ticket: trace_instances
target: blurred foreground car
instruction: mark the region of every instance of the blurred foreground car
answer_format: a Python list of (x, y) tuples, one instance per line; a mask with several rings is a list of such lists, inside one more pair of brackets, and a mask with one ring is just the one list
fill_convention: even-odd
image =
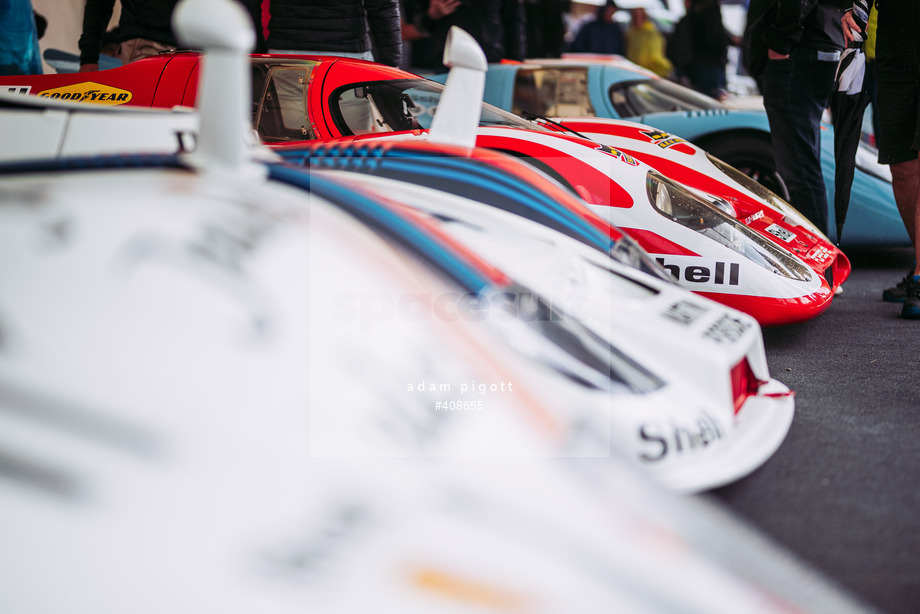
[[(621, 58), (595, 59), (573, 57), (565, 59), (489, 65), (484, 101), (519, 114), (532, 113), (539, 116), (562, 117), (592, 117), (634, 120), (687, 140), (754, 178), (786, 200), (789, 194), (775, 168), (770, 141), (768, 122), (764, 110), (734, 109), (683, 86), (662, 78)], [(876, 150), (862, 143), (855, 159), (857, 165), (842, 242), (846, 246), (910, 245), (893, 197), (890, 172), (886, 166), (878, 164)], [(821, 131), (821, 160), (829, 201), (829, 220), (834, 221), (834, 175), (833, 128), (825, 123)], [(829, 237), (837, 243), (836, 230), (831, 222)]]
[[(369, 227), (347, 212), (345, 191), (319, 177), (308, 188), (292, 185), (295, 170), (254, 164), (241, 150), (243, 120), (228, 114), (223, 125), (204, 122), (195, 154), (36, 161), (4, 167), (0, 176), (0, 251), (11, 266), (0, 269), (4, 342), (0, 356), (0, 537), (0, 566), (7, 581), (0, 596), (3, 612), (187, 612), (216, 607), (225, 612), (301, 612), (306, 607), (333, 613), (385, 608), (405, 612), (506, 610), (548, 612), (609, 609), (654, 612), (868, 612), (866, 608), (726, 514), (695, 500), (678, 499), (656, 490), (610, 460), (537, 458), (557, 436), (545, 403), (528, 395), (496, 397), (497, 415), (482, 423), (483, 413), (431, 413), (431, 403), (448, 391), (416, 395), (404, 389), (406, 376), (498, 376), (504, 363), (465, 321), (394, 319), (371, 333), (335, 314), (335, 296), (344, 292), (442, 292), (437, 276), (391, 249), (395, 226)], [(179, 3), (179, 33), (192, 16), (220, 56), (209, 97), (242, 101), (233, 50), (245, 43), (246, 17), (237, 4), (202, 0)], [(310, 448), (316, 417), (333, 416), (346, 407), (363, 420), (352, 441), (368, 446), (366, 458), (328, 458)], [(472, 452), (490, 435), (526, 459), (418, 459)], [(475, 269), (460, 267), (454, 273), (480, 279)]]

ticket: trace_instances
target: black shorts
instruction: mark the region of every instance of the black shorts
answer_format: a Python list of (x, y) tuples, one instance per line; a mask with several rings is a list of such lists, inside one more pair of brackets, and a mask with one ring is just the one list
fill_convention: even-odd
[(916, 81), (899, 82), (878, 80), (879, 133), (877, 139), (879, 154), (879, 164), (894, 164), (917, 159), (920, 148), (920, 84)]

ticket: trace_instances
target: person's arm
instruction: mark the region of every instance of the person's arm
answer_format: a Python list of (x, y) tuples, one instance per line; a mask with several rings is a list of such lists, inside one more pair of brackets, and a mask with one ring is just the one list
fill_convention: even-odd
[(391, 66), (398, 66), (401, 60), (402, 48), (401, 26), (398, 0), (364, 0), (366, 13), (374, 48), (377, 53), (377, 61)]
[(112, 16), (114, 5), (114, 0), (86, 0), (84, 5), (83, 28), (78, 44), (80, 52), (80, 72), (98, 71), (98, 62), (104, 33)]
[(430, 33), (433, 26), (436, 22), (451, 14), (457, 10), (461, 4), (461, 0), (431, 0), (427, 2), (420, 2), (420, 11), (419, 9), (411, 22), (421, 34), (426, 34)]
[[(864, 34), (864, 30), (857, 21), (853, 14), (854, 10), (858, 7), (856, 2), (854, 2), (852, 7), (846, 10), (841, 19), (841, 24), (846, 45), (854, 40), (851, 31), (853, 31)], [(867, 7), (870, 13), (874, 4), (874, 0), (868, 0)]]
[(768, 54), (769, 59), (784, 59), (788, 57), (792, 48), (800, 39), (804, 30), (802, 23), (805, 17), (815, 6), (818, 0), (777, 0), (777, 11), (775, 21), (764, 33), (764, 39), (769, 49)]

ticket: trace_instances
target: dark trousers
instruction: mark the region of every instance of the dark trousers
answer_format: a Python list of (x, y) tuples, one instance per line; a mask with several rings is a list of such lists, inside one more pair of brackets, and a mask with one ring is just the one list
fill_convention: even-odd
[(827, 190), (821, 168), (820, 153), (820, 119), (835, 85), (836, 60), (830, 59), (818, 59), (818, 51), (795, 48), (787, 60), (769, 60), (763, 75), (763, 98), (770, 125), (775, 163), (789, 190), (791, 204), (826, 234), (828, 230)]
[(688, 75), (693, 88), (713, 98), (719, 99), (725, 92), (727, 85), (726, 69), (722, 64), (716, 63), (710, 64), (691, 64), (688, 69)]

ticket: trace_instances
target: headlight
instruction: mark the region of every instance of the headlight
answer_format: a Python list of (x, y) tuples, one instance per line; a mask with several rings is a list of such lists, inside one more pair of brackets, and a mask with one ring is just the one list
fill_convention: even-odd
[(685, 187), (667, 178), (654, 170), (647, 173), (647, 192), (650, 201), (659, 213), (678, 223), (702, 234), (769, 270), (779, 275), (802, 281), (811, 280), (812, 274), (809, 268), (786, 251), (701, 198)]
[(767, 203), (767, 205), (783, 214), (784, 220), (794, 226), (802, 226), (810, 232), (823, 240), (828, 241), (827, 237), (810, 221), (787, 202), (770, 190), (747, 175), (721, 160), (707, 153), (707, 156), (716, 167), (737, 183)]
[(714, 206), (728, 215), (734, 218), (737, 218), (737, 213), (733, 205), (727, 201), (718, 197), (714, 197), (708, 201)]

